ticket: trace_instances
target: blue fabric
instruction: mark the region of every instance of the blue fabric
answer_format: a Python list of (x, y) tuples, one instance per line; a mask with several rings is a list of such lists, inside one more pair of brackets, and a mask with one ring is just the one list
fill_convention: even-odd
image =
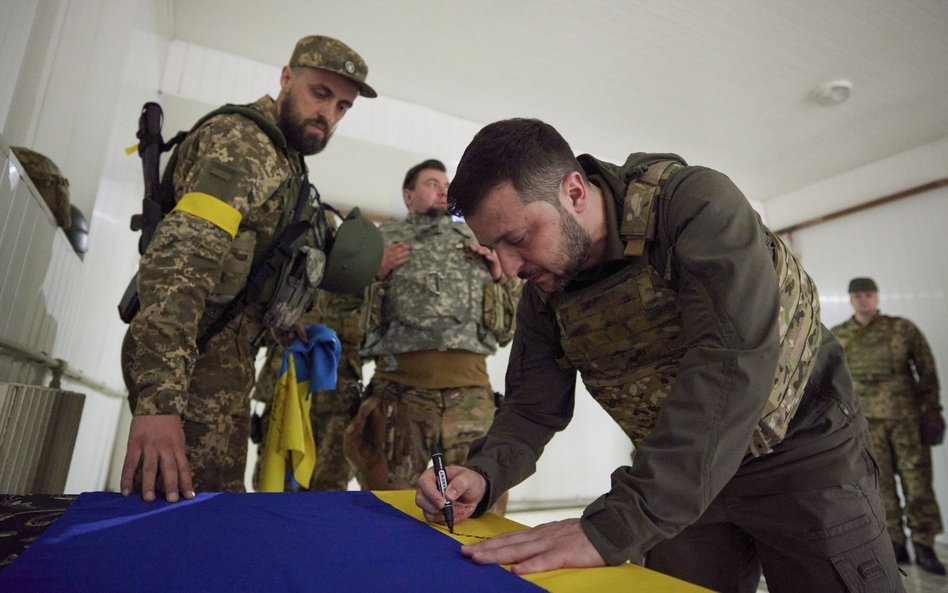
[(323, 324), (306, 326), (306, 333), (309, 340), (305, 344), (297, 338), (285, 349), (280, 375), (287, 371), (287, 357), (293, 355), (296, 374), (297, 382), (309, 382), (309, 392), (323, 391), (335, 389), (337, 378), (337, 366), (341, 351), (341, 343), (334, 330)]
[(495, 565), (477, 565), (459, 554), (460, 543), (383, 502), (369, 492), (265, 493), (243, 494), (205, 493), (190, 501), (143, 503), (138, 497), (96, 492), (82, 494), (56, 523), (14, 563), (0, 573), (0, 591), (45, 593), (172, 592), (222, 593), (284, 591), (413, 593), (459, 589), (467, 591), (539, 592), (544, 590)]

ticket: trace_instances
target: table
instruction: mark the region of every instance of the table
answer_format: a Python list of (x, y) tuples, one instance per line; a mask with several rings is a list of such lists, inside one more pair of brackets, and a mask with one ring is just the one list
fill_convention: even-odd
[[(569, 569), (519, 577), (496, 565), (480, 566), (459, 555), (459, 545), (524, 527), (494, 514), (459, 524), (453, 537), (442, 525), (427, 523), (414, 503), (414, 491), (383, 492), (264, 493), (242, 494), (202, 493), (192, 501), (144, 503), (137, 497), (122, 497), (114, 493), (86, 493), (78, 497), (0, 496), (0, 545), (30, 546), (0, 573), (0, 590), (59, 591), (198, 591), (202, 593), (273, 590), (414, 592), (461, 586), (470, 591), (489, 591), (573, 593), (578, 591), (692, 593), (703, 589), (634, 565), (588, 569)], [(9, 549), (0, 548), (0, 558), (11, 558)]]

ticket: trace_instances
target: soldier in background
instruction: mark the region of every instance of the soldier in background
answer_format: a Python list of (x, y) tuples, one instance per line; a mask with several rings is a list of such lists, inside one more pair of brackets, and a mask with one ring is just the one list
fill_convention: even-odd
[(520, 288), (519, 280), (503, 278), (496, 255), (478, 244), (468, 226), (449, 217), (446, 207), (448, 180), (444, 164), (432, 158), (409, 169), (403, 184), (403, 198), (409, 213), (405, 220), (381, 225), (387, 248), (376, 283), (367, 289), (364, 356), (375, 358), (376, 367), (358, 416), (347, 436), (347, 451), (359, 471), (360, 482), (369, 489), (411, 489), (430, 461), (432, 444), (441, 445), (446, 462), (459, 463), (465, 459), (471, 442), (485, 433), (495, 413), (495, 397), (487, 374), (486, 357), (511, 340), (514, 328), (514, 311)]
[[(131, 323), (123, 349), (123, 371), (127, 378), (133, 415), (121, 481), (123, 496), (131, 493), (137, 468), (141, 466), (143, 500), (155, 500), (157, 484), (169, 502), (194, 497), (194, 489), (243, 492), (250, 421), (249, 394), (254, 382), (256, 354), (261, 337), (275, 330), (281, 342), (289, 343), (294, 333), (303, 337), (297, 307), (309, 306), (309, 288), (323, 272), (327, 228), (314, 213), (309, 188), (303, 184), (306, 168), (303, 156), (318, 153), (327, 145), (336, 126), (359, 96), (376, 97), (375, 91), (365, 83), (368, 69), (362, 57), (342, 42), (321, 35), (299, 39), (288, 64), (281, 72), (279, 97), (264, 96), (240, 113), (217, 114), (190, 133), (178, 147), (173, 177), (177, 207), (160, 222), (140, 264), (137, 286), (142, 307)], [(206, 335), (248, 282), (252, 262), (270, 251), (280, 234), (301, 213), (312, 223), (301, 239), (314, 242), (294, 251), (306, 258), (290, 272), (305, 271), (310, 281), (295, 278), (306, 290), (286, 293), (293, 303), (275, 303), (263, 293), (218, 332)]]
[[(943, 528), (932, 484), (932, 469), (930, 447), (942, 443), (945, 424), (941, 414), (938, 379), (933, 355), (922, 332), (908, 319), (880, 314), (878, 307), (878, 287), (872, 278), (854, 278), (849, 285), (850, 300), (854, 310), (852, 317), (832, 330), (844, 348), (852, 377), (855, 391), (862, 403), (880, 465), (880, 488), (886, 512), (887, 526), (897, 560), (904, 563), (909, 561), (903, 517), (911, 534), (916, 563), (928, 572), (945, 576), (946, 570), (933, 551), (935, 537)], [(896, 488), (895, 475), (899, 477), (906, 504), (901, 505)]]
[[(541, 525), (461, 547), (462, 553), (480, 563), (508, 563), (516, 574), (645, 560), (645, 566), (717, 591), (755, 592), (762, 570), (771, 591), (904, 591), (886, 532), (865, 420), (855, 398), (840, 346), (819, 320), (819, 300), (815, 285), (780, 239), (765, 227), (740, 190), (722, 173), (686, 164), (676, 155), (634, 153), (620, 166), (585, 155), (577, 157), (555, 129), (536, 119), (498, 121), (481, 130), (464, 152), (449, 193), (450, 212), (463, 216), (483, 246), (494, 249), (506, 275), (526, 279), (507, 371), (505, 400), (485, 437), (475, 442), (464, 467), (449, 466), (447, 491), (457, 522), (482, 511), (499, 495), (532, 474), (546, 443), (571, 420), (577, 370), (590, 393), (635, 443), (634, 462), (611, 473), (611, 490), (586, 507), (583, 517)], [(419, 479), (416, 501), (429, 520), (441, 522), (442, 499), (429, 471)]]

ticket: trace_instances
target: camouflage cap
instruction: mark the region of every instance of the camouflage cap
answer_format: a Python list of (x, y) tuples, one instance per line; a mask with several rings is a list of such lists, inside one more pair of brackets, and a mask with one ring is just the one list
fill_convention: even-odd
[(365, 82), (369, 68), (361, 56), (341, 41), (325, 36), (308, 36), (298, 40), (289, 63), (291, 67), (303, 66), (321, 69), (338, 74), (354, 82), (358, 87), (361, 95), (368, 98), (378, 97), (376, 91)]
[(70, 210), (69, 183), (56, 164), (47, 156), (25, 147), (11, 146), (11, 150), (55, 217), (59, 226), (65, 230), (69, 229), (72, 222)]
[(848, 291), (849, 293), (860, 292), (878, 292), (878, 287), (872, 278), (864, 277), (860, 277), (854, 278), (850, 281)]

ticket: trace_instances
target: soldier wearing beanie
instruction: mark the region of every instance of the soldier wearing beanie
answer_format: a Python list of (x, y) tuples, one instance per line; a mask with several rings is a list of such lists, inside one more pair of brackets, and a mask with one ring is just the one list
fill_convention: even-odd
[[(898, 562), (909, 562), (904, 526), (910, 530), (917, 565), (929, 572), (945, 576), (946, 570), (933, 551), (935, 536), (942, 531), (942, 522), (933, 489), (930, 447), (942, 443), (945, 424), (941, 414), (938, 379), (933, 355), (922, 332), (908, 319), (880, 314), (878, 307), (878, 288), (873, 278), (862, 277), (852, 279), (848, 289), (854, 312), (852, 317), (832, 330), (844, 347), (855, 390), (864, 408), (880, 465), (880, 489), (886, 511), (887, 527)], [(900, 504), (895, 481), (898, 474), (906, 504)]]
[[(299, 266), (315, 284), (322, 275), (329, 229), (318, 203), (312, 200), (304, 157), (324, 150), (335, 128), (359, 96), (373, 98), (377, 94), (366, 82), (368, 67), (361, 56), (342, 42), (322, 35), (301, 38), (280, 75), (280, 92), (276, 100), (267, 95), (251, 104), (218, 110), (199, 121), (172, 155), (175, 208), (159, 223), (139, 265), (138, 286), (141, 309), (132, 321), (123, 348), (123, 364), (133, 416), (121, 481), (122, 494), (131, 494), (139, 466), (143, 500), (152, 501), (161, 490), (168, 501), (194, 497), (195, 490), (243, 492), (250, 418), (248, 395), (254, 383), (254, 362), (259, 343), (269, 332), (282, 343), (304, 334), (295, 308), (275, 306), (274, 291), (263, 291), (219, 331), (208, 331), (246, 286), (252, 265), (275, 243), (280, 232), (295, 220), (309, 222), (313, 231), (306, 236), (305, 265)], [(312, 294), (291, 297), (308, 304)]]

